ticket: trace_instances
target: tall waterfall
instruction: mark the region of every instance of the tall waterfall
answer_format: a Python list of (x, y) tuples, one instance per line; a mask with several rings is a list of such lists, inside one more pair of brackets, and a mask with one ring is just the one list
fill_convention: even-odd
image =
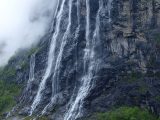
[[(93, 79), (93, 78), (97, 71), (100, 61), (96, 54), (95, 49), (96, 46), (100, 40), (100, 13), (103, 8), (103, 0), (99, 0), (99, 9), (97, 13), (96, 20), (95, 30), (94, 31), (93, 38), (91, 37), (90, 30), (90, 0), (86, 0), (86, 37), (86, 45), (84, 57), (83, 59), (84, 63), (84, 74), (81, 79), (81, 85), (79, 89), (76, 97), (75, 100), (71, 101), (70, 103), (70, 107), (68, 111), (66, 113), (64, 117), (64, 120), (74, 120), (80, 117), (82, 117), (83, 113), (83, 108), (84, 100), (87, 96), (92, 87)], [(110, 0), (108, 2), (108, 10), (109, 22), (111, 22), (111, 15), (110, 11), (111, 9), (111, 5), (112, 1)]]
[(62, 40), (60, 47), (60, 50), (56, 59), (54, 70), (54, 74), (52, 80), (53, 78), (52, 89), (52, 102), (54, 102), (54, 99), (55, 97), (58, 93), (60, 88), (59, 87), (59, 79), (58, 81), (59, 75), (60, 64), (61, 62), (63, 53), (65, 45), (66, 45), (67, 39), (66, 40), (67, 36), (68, 35), (70, 34), (71, 20), (71, 14), (72, 4), (72, 0), (69, 0), (69, 14), (68, 25), (63, 37)]
[[(60, 97), (59, 92), (60, 92), (59, 83), (59, 76), (60, 66), (61, 62), (64, 49), (65, 46), (67, 42), (67, 38), (70, 33), (71, 23), (71, 19), (72, 1), (74, 0), (69, 0), (68, 5), (69, 3), (69, 10), (68, 17), (69, 15), (68, 20), (68, 25), (63, 37), (62, 40), (60, 47), (60, 48), (57, 58), (55, 58), (56, 60), (55, 59), (55, 64), (53, 72), (54, 73), (52, 79), (53, 80), (52, 83), (52, 91), (51, 102), (46, 106), (42, 112), (42, 114), (46, 112), (44, 111), (46, 111), (48, 107), (52, 106), (55, 102), (56, 105), (56, 103)], [(62, 1), (65, 2), (65, 1), (66, 0)]]
[(60, 32), (60, 22), (62, 17), (61, 14), (63, 10), (65, 0), (63, 0), (62, 3), (61, 7), (59, 11), (59, 13), (58, 10), (58, 6), (60, 2), (58, 0), (57, 10), (56, 10), (58, 13), (58, 14), (56, 13), (54, 14), (57, 15), (56, 18), (57, 23), (56, 26), (55, 31), (53, 35), (50, 48), (48, 57), (47, 68), (42, 80), (39, 86), (39, 88), (36, 96), (31, 106), (31, 109), (30, 114), (32, 115), (34, 110), (35, 110), (37, 106), (40, 102), (42, 96), (42, 92), (45, 88), (46, 82), (47, 80), (50, 76), (52, 71), (53, 63), (54, 59), (55, 59), (54, 57), (56, 45), (58, 33)]
[(30, 85), (30, 84), (35, 78), (34, 74), (35, 66), (35, 55), (37, 54), (32, 54), (30, 60), (30, 66), (29, 79), (27, 85), (27, 91), (29, 89)]
[[(59, 2), (57, 6), (57, 9), (55, 16), (55, 20), (56, 22), (54, 32), (52, 38), (50, 47), (49, 52), (47, 66), (45, 73), (42, 80), (41, 80), (38, 91), (34, 100), (31, 106), (31, 110), (30, 115), (32, 115), (34, 111), (40, 103), (43, 95), (42, 92), (45, 90), (47, 79), (51, 78), (52, 80), (52, 95), (50, 101), (50, 103), (46, 105), (46, 106), (42, 112), (42, 114), (46, 112), (48, 107), (53, 107), (53, 105), (57, 103), (60, 98), (61, 100), (60, 88), (60, 75), (61, 63), (63, 58), (63, 54), (65, 50), (65, 46), (67, 45), (68, 39), (67, 39), (72, 33), (71, 34), (72, 20), (72, 10), (73, 4), (76, 1), (72, 0), (59, 0)], [(97, 8), (98, 9), (95, 22), (95, 26), (93, 30), (91, 30), (91, 10), (90, 6), (91, 0), (85, 0), (86, 10), (86, 15), (84, 18), (85, 22), (86, 20), (85, 35), (85, 43), (86, 45), (84, 50), (83, 63), (83, 75), (79, 78), (78, 78), (80, 82), (80, 86), (76, 95), (75, 94), (71, 97), (69, 105), (69, 110), (65, 113), (64, 118), (64, 120), (74, 120), (82, 116), (83, 115), (84, 101), (87, 96), (92, 88), (94, 82), (93, 79), (96, 74), (99, 65), (101, 61), (101, 58), (96, 54), (98, 53), (96, 49), (96, 48), (99, 44), (100, 40), (100, 16), (102, 11), (103, 13), (104, 5), (103, 0), (99, 0), (99, 9)], [(80, 1), (76, 0), (77, 4), (77, 20), (78, 25), (75, 31), (75, 37), (77, 37), (80, 30), (80, 24), (81, 24), (80, 20), (80, 16), (81, 14), (79, 9), (81, 9), (80, 6)], [(65, 21), (67, 24), (67, 28), (63, 30), (64, 34), (62, 33), (61, 35), (61, 26), (63, 19), (63, 13), (66, 9), (67, 10), (69, 11), (66, 16), (67, 16)], [(107, 9), (108, 7), (108, 16), (109, 20), (107, 21), (111, 22), (111, 8), (112, 0), (108, 0)], [(69, 8), (65, 8), (66, 3), (68, 4)], [(59, 4), (61, 8), (58, 8)], [(61, 36), (60, 40), (59, 36)], [(93, 32), (93, 34), (90, 33)], [(58, 45), (58, 50), (57, 48)]]
[(77, 95), (76, 98), (71, 105), (64, 118), (64, 120), (73, 120), (81, 116), (82, 110), (83, 101), (86, 96), (88, 93), (90, 88), (90, 84), (93, 76), (92, 71), (95, 66), (93, 65), (94, 63), (93, 64), (94, 58), (94, 53), (91, 39), (90, 38), (90, 6), (89, 4), (90, 0), (86, 0), (86, 14), (87, 12), (86, 17), (86, 45), (84, 57), (83, 59), (84, 63), (84, 72), (85, 70), (84, 76), (83, 76), (81, 81), (82, 83), (81, 87), (80, 87)]

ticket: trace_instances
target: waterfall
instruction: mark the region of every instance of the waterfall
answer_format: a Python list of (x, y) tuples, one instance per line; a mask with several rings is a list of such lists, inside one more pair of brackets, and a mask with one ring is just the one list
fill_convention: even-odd
[(29, 78), (27, 85), (27, 91), (29, 88), (31, 83), (35, 78), (34, 74), (35, 66), (35, 54), (32, 54), (30, 60), (30, 65)]
[[(90, 91), (93, 85), (92, 84), (94, 83), (93, 78), (96, 73), (101, 60), (96, 55), (95, 51), (96, 51), (95, 47), (97, 46), (100, 41), (100, 13), (103, 9), (103, 0), (99, 0), (99, 9), (97, 13), (96, 20), (95, 30), (94, 31), (93, 38), (91, 38), (90, 31), (90, 6), (89, 4), (90, 0), (86, 0), (86, 13), (87, 11), (86, 20), (86, 45), (84, 57), (83, 59), (84, 63), (84, 74), (81, 79), (81, 85), (79, 89), (76, 97), (75, 100), (71, 100), (70, 104), (70, 108), (69, 109), (66, 113), (64, 117), (64, 120), (74, 120), (78, 118), (82, 117), (83, 113), (83, 109), (84, 99), (86, 98)], [(111, 6), (112, 1), (109, 0), (108, 2), (109, 16), (109, 22), (111, 22), (111, 14), (110, 9), (111, 11)]]
[(69, 14), (68, 25), (66, 30), (62, 39), (62, 44), (61, 42), (60, 50), (58, 56), (56, 60), (56, 62), (54, 70), (54, 74), (52, 80), (53, 78), (52, 89), (52, 101), (57, 93), (58, 94), (60, 88), (59, 87), (59, 73), (60, 69), (59, 71), (60, 67), (60, 64), (61, 62), (64, 49), (65, 46), (67, 41), (67, 37), (70, 33), (71, 21), (71, 16), (72, 4), (72, 0), (69, 0)]
[(84, 56), (83, 61), (84, 59), (84, 70), (85, 72), (83, 77), (82, 78), (81, 83), (82, 81), (81, 85), (82, 84), (78, 91), (76, 98), (71, 104), (69, 109), (65, 115), (64, 118), (64, 120), (74, 120), (79, 117), (81, 116), (81, 112), (84, 98), (85, 98), (88, 93), (90, 87), (90, 83), (92, 78), (92, 73), (91, 71), (93, 67), (91, 63), (90, 62), (90, 66), (87, 70), (88, 65), (88, 61), (89, 63), (91, 59), (90, 52), (91, 54), (91, 49), (90, 32), (90, 7), (89, 2), (91, 1), (87, 0), (86, 1), (86, 14), (87, 12), (86, 19), (86, 47)]
[(107, 5), (108, 11), (109, 23), (111, 22), (111, 14), (112, 4), (113, 0), (108, 0), (108, 4)]
[(67, 42), (67, 38), (70, 33), (71, 23), (71, 19), (72, 5), (72, 1), (74, 0), (69, 0), (69, 14), (68, 12), (69, 16), (68, 21), (68, 25), (66, 30), (62, 39), (62, 44), (61, 42), (60, 50), (56, 59), (53, 75), (52, 80), (53, 80), (52, 85), (52, 93), (51, 102), (46, 106), (42, 112), (42, 114), (44, 114), (48, 107), (52, 106), (52, 104), (56, 103), (58, 99), (60, 96), (58, 93), (60, 92), (59, 83), (59, 76), (60, 66), (63, 54), (64, 48)]
[[(95, 27), (94, 31), (91, 30), (91, 19), (90, 10), (91, 12), (90, 4), (91, 0), (86, 0), (86, 26), (85, 30), (86, 30), (85, 36), (86, 44), (84, 51), (83, 62), (83, 75), (79, 78), (78, 78), (80, 82), (80, 86), (76, 95), (74, 92), (75, 98), (72, 96), (70, 100), (69, 107), (69, 109), (64, 116), (64, 120), (74, 120), (83, 116), (84, 101), (87, 96), (92, 88), (92, 87), (94, 83), (93, 79), (97, 72), (98, 67), (101, 62), (101, 58), (98, 57), (96, 47), (99, 45), (100, 41), (100, 16), (102, 11), (103, 13), (104, 5), (103, 0), (99, 0), (99, 9), (97, 12)], [(46, 111), (48, 107), (52, 107), (54, 103), (55, 105), (61, 97), (60, 90), (60, 74), (61, 64), (63, 57), (64, 50), (67, 43), (68, 37), (71, 33), (72, 21), (71, 16), (72, 12), (73, 0), (68, 0), (69, 9), (67, 21), (68, 22), (67, 27), (64, 32), (63, 36), (61, 35), (62, 38), (58, 42), (58, 38), (60, 34), (61, 30), (61, 26), (64, 7), (67, 0), (59, 0), (58, 5), (61, 4), (60, 9), (57, 7), (55, 19), (56, 19), (55, 30), (53, 34), (49, 51), (47, 65), (45, 73), (39, 85), (38, 91), (32, 104), (31, 107), (30, 115), (31, 115), (40, 103), (42, 98), (42, 93), (46, 87), (46, 83), (48, 78), (52, 77), (52, 95), (50, 101), (50, 103), (46, 106), (42, 112), (42, 115)], [(78, 26), (75, 32), (75, 37), (77, 37), (80, 30), (80, 9), (80, 2), (81, 1), (77, 0), (77, 10), (78, 22)], [(108, 20), (109, 24), (111, 22), (111, 18), (112, 0), (108, 0), (107, 6), (108, 14)], [(56, 50), (57, 45), (59, 46), (58, 50)], [(31, 74), (31, 78), (33, 77), (34, 79), (34, 75)], [(93, 32), (93, 35), (90, 34)]]
[[(52, 38), (49, 52), (47, 66), (45, 73), (42, 80), (41, 81), (40, 85), (39, 86), (37, 94), (31, 106), (30, 116), (31, 115), (32, 115), (34, 110), (35, 110), (40, 101), (42, 97), (42, 92), (45, 88), (46, 82), (49, 77), (50, 77), (52, 70), (53, 62), (55, 58), (54, 57), (54, 56), (56, 45), (58, 33), (60, 32), (60, 24), (62, 17), (61, 15), (63, 10), (65, 0), (63, 0), (62, 3), (61, 7), (59, 11), (59, 13), (57, 9), (58, 15), (57, 13), (54, 14), (58, 16), (55, 16), (56, 18), (57, 23), (55, 29), (55, 31)], [(58, 6), (60, 2), (59, 0), (58, 3), (57, 8), (58, 9)]]

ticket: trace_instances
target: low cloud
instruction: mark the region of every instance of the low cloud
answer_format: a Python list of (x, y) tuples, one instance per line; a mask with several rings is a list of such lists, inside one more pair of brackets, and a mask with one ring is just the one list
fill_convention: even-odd
[(55, 7), (57, 3), (57, 0), (1, 0), (0, 3), (0, 66), (1, 66), (7, 63), (10, 57), (13, 56), (16, 51), (20, 48), (26, 48), (38, 41), (45, 33), (49, 26), (49, 23), (53, 16), (54, 10), (55, 12)]

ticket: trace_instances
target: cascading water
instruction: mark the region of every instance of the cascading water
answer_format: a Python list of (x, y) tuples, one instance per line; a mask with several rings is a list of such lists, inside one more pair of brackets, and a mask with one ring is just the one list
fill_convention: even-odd
[[(71, 18), (72, 2), (74, 0), (69, 0), (68, 5), (69, 3), (69, 10), (68, 17), (69, 15), (68, 21), (68, 25), (63, 37), (62, 40), (60, 48), (58, 55), (56, 59), (54, 70), (53, 78), (51, 79), (53, 79), (52, 86), (52, 91), (51, 102), (46, 106), (42, 112), (42, 114), (44, 114), (47, 108), (51, 106), (52, 106), (52, 104), (56, 103), (58, 98), (61, 97), (57, 94), (61, 91), (58, 90), (60, 90), (59, 85), (59, 74), (60, 64), (61, 62), (64, 49), (65, 46), (67, 42), (67, 37), (70, 33), (71, 23)], [(65, 0), (64, 1), (65, 3)]]
[(66, 39), (68, 34), (70, 34), (71, 20), (71, 14), (72, 4), (72, 0), (70, 0), (69, 3), (69, 16), (67, 29), (65, 33), (64, 34), (63, 39), (62, 37), (62, 42), (60, 48), (60, 50), (58, 56), (56, 60), (56, 64), (55, 65), (53, 78), (52, 89), (52, 100), (54, 100), (55, 95), (58, 94), (59, 90), (59, 79), (58, 81), (59, 76), (60, 62), (61, 62), (64, 49), (65, 45), (66, 45), (67, 39)]
[(34, 72), (35, 68), (35, 55), (37, 54), (32, 54), (30, 60), (30, 66), (29, 79), (27, 85), (27, 91), (29, 89), (30, 85), (31, 82), (34, 81), (35, 78), (34, 74), (35, 70)]
[[(49, 77), (50, 77), (52, 70), (53, 64), (54, 58), (55, 60), (54, 56), (56, 45), (57, 40), (56, 42), (56, 40), (59, 32), (60, 30), (60, 22), (62, 17), (61, 14), (63, 10), (65, 0), (63, 0), (62, 3), (59, 13), (57, 9), (56, 12), (57, 10), (58, 14), (56, 13), (55, 12), (57, 22), (54, 34), (53, 35), (51, 42), (51, 44), (48, 57), (47, 68), (42, 80), (39, 86), (39, 88), (36, 96), (31, 106), (30, 116), (31, 115), (33, 114), (33, 112), (39, 103), (41, 99), (42, 95), (42, 92), (45, 88), (46, 82)], [(60, 2), (58, 0), (58, 5), (56, 6), (58, 6)], [(56, 8), (58, 9), (58, 7)]]
[[(97, 57), (95, 49), (97, 45), (97, 40), (99, 43), (100, 39), (100, 15), (102, 10), (104, 6), (103, 0), (99, 0), (99, 9), (97, 12), (95, 27), (95, 29), (91, 35), (91, 25), (90, 21), (91, 17), (90, 12), (90, 0), (86, 0), (86, 29), (85, 27), (86, 32), (85, 34), (86, 46), (84, 50), (83, 65), (84, 65), (83, 70), (83, 74), (81, 78), (78, 79), (81, 83), (79, 89), (77, 93), (76, 98), (72, 97), (69, 104), (70, 104), (69, 109), (66, 113), (64, 117), (64, 120), (74, 120), (82, 116), (83, 114), (83, 109), (84, 99), (86, 98), (90, 91), (93, 85), (93, 78), (96, 73), (101, 60)], [(64, 9), (66, 1), (67, 0), (62, 0), (62, 1), (58, 3), (61, 4), (59, 9), (59, 11), (57, 6), (57, 10), (55, 18), (56, 20), (55, 29), (51, 42), (51, 44), (48, 57), (47, 67), (45, 73), (41, 82), (36, 96), (31, 107), (31, 110), (30, 115), (32, 115), (33, 111), (36, 109), (40, 102), (42, 98), (42, 93), (45, 88), (46, 83), (48, 78), (52, 75), (52, 94), (50, 103), (46, 106), (42, 112), (43, 115), (47, 109), (47, 108), (51, 106), (56, 103), (60, 96), (59, 97), (60, 89), (59, 81), (60, 75), (61, 63), (63, 56), (64, 49), (67, 43), (67, 39), (70, 34), (71, 34), (71, 30), (70, 30), (72, 25), (71, 22), (72, 22), (71, 17), (73, 0), (70, 0), (67, 2), (69, 6), (68, 18), (67, 20), (68, 24), (66, 30), (65, 28), (64, 34), (60, 35), (63, 37), (58, 41), (57, 42), (60, 33), (61, 31), (61, 23), (63, 15), (62, 14), (65, 8)], [(77, 0), (77, 12), (78, 25), (75, 32), (75, 38), (78, 33), (80, 29), (80, 12), (78, 9), (80, 9), (80, 2), (81, 1)], [(111, 8), (112, 0), (108, 0), (108, 4), (107, 5), (109, 22), (111, 22)], [(56, 49), (57, 43), (61, 43), (58, 45), (60, 46), (57, 51)]]
[(108, 14), (109, 22), (111, 22), (111, 15), (112, 3), (113, 0), (108, 0), (108, 7), (107, 5), (108, 9)]
[[(95, 48), (98, 40), (99, 42), (100, 40), (100, 13), (103, 8), (103, 0), (100, 0), (99, 3), (99, 8), (96, 19), (96, 25), (94, 33), (93, 38), (91, 38), (90, 31), (90, 6), (89, 4), (90, 0), (86, 0), (86, 14), (87, 12), (86, 19), (86, 45), (84, 57), (84, 74), (82, 78), (81, 79), (81, 85), (79, 89), (76, 97), (75, 100), (70, 102), (71, 103), (70, 106), (69, 110), (67, 111), (64, 117), (64, 120), (74, 120), (80, 117), (82, 117), (83, 113), (83, 106), (84, 100), (88, 94), (92, 87), (92, 80), (97, 71), (100, 60), (96, 57), (95, 52)], [(110, 0), (108, 2), (109, 22), (111, 22), (111, 15), (110, 11), (111, 9), (111, 5), (112, 1)]]
[[(86, 0), (86, 14), (87, 12), (86, 19), (86, 47), (84, 57), (84, 69), (85, 73), (84, 73), (85, 75), (83, 76), (81, 82), (82, 80), (81, 86), (78, 92), (77, 96), (75, 100), (68, 111), (67, 112), (64, 118), (64, 120), (73, 120), (79, 117), (80, 117), (81, 112), (82, 108), (83, 100), (86, 96), (90, 87), (90, 83), (92, 78), (92, 74), (91, 70), (93, 69), (93, 66), (91, 62), (92, 57), (91, 55), (93, 51), (91, 51), (91, 47), (90, 34), (90, 11), (89, 0)], [(88, 61), (90, 65), (89, 66), (91, 67), (87, 68)]]

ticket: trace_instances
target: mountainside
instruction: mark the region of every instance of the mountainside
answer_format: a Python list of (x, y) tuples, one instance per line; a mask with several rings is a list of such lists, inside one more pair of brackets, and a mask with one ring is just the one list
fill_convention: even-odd
[(0, 78), (5, 75), (4, 80), (13, 81), (17, 84), (22, 86), (22, 92), (17, 98), (17, 103), (6, 119), (13, 119), (13, 116), (19, 116), (14, 119), (22, 119), (22, 117), (30, 116), (30, 119), (40, 116), (47, 116), (46, 119), (53, 120), (67, 120), (88, 119), (91, 117), (92, 120), (97, 119), (91, 116), (97, 113), (105, 112), (117, 107), (126, 106), (137, 106), (141, 108), (146, 108), (151, 112), (159, 116), (160, 114), (160, 0), (59, 0), (59, 1), (55, 15), (51, 24), (50, 23), (51, 28), (41, 40), (37, 46), (32, 47), (29, 51), (27, 50), (17, 53), (17, 55), (11, 59), (5, 69), (13, 68), (15, 72), (13, 75), (0, 74)]

